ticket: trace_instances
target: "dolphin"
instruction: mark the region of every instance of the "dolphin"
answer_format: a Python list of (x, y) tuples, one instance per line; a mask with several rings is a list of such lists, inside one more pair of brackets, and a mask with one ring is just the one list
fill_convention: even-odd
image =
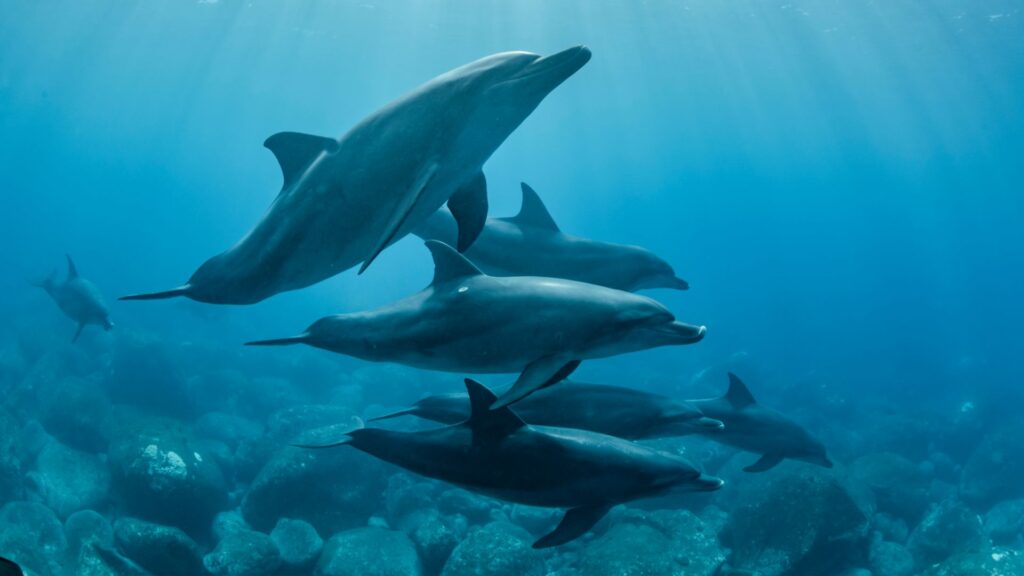
[(785, 459), (799, 460), (828, 468), (833, 467), (823, 444), (797, 423), (783, 414), (756, 401), (745, 384), (734, 373), (729, 373), (729, 388), (725, 395), (718, 398), (689, 401), (708, 417), (719, 420), (725, 425), (723, 430), (710, 436), (715, 441), (761, 455), (758, 461), (744, 468), (745, 472), (763, 472), (775, 467)]
[(263, 143), (276, 156), (283, 174), (283, 187), (265, 215), (236, 245), (204, 262), (184, 285), (167, 291), (122, 297), (133, 301), (183, 296), (202, 302), (222, 304), (253, 304), (276, 294), (309, 286), (362, 263), (360, 274), (389, 245), (408, 234), (446, 202), (459, 225), (457, 248), (467, 250), (485, 224), (488, 201), (482, 166), (507, 137), (524, 121), (548, 94), (588, 62), (592, 53), (585, 47), (579, 46), (545, 57), (526, 52), (508, 52), (492, 55), (442, 74), (364, 119), (339, 139), (289, 132), (274, 134)]
[(24, 576), (24, 573), (18, 564), (6, 558), (0, 557), (0, 576)]
[(670, 311), (652, 299), (619, 290), (557, 278), (488, 276), (447, 244), (431, 240), (426, 242), (435, 264), (434, 280), (427, 288), (407, 298), (374, 310), (321, 318), (295, 337), (249, 342), (249, 346), (304, 344), (371, 361), (395, 362), (419, 368), (464, 373), (521, 373), (511, 388), (503, 394), (495, 407), (505, 406), (567, 377), (585, 359), (599, 358), (661, 346), (691, 344), (703, 339), (706, 328), (677, 322)]
[[(689, 435), (696, 432), (714, 432), (723, 429), (722, 422), (704, 416), (702, 412), (691, 404), (674, 400), (669, 397), (624, 387), (584, 383), (567, 380), (561, 384), (538, 391), (515, 404), (516, 413), (529, 424), (587, 430), (630, 440), (649, 439)], [(428, 396), (418, 401), (410, 408), (370, 419), (376, 421), (408, 415), (446, 424), (455, 424), (469, 418), (470, 404), (466, 393), (451, 393)]]
[(98, 288), (90, 281), (80, 276), (70, 255), (66, 255), (67, 265), (67, 277), (62, 283), (56, 279), (56, 273), (52, 274), (45, 279), (34, 284), (47, 292), (65, 315), (77, 322), (78, 326), (71, 343), (76, 343), (86, 325), (94, 324), (100, 326), (109, 331), (114, 325), (109, 316), (109, 310)]
[[(507, 276), (540, 276), (564, 278), (629, 291), (652, 288), (688, 289), (690, 284), (677, 276), (668, 263), (645, 248), (598, 241), (562, 233), (537, 193), (527, 183), (521, 183), (522, 201), (520, 212), (512, 217), (488, 219), (479, 237), (464, 254), (488, 274)], [(413, 232), (424, 239), (436, 239), (451, 244), (457, 239), (458, 227), (450, 212), (442, 208)]]
[(533, 543), (533, 548), (545, 548), (564, 544), (586, 533), (615, 505), (638, 499), (675, 493), (713, 491), (724, 485), (722, 480), (704, 474), (682, 457), (611, 436), (582, 430), (528, 425), (508, 407), (490, 410), (497, 397), (477, 381), (466, 379), (471, 414), (464, 422), (439, 429), (415, 432), (405, 432), (368, 428), (351, 431), (343, 441), (326, 446), (301, 446), (308, 449), (347, 445), (412, 472), (457, 485), (465, 489), (507, 501), (534, 506), (569, 509), (556, 529)]

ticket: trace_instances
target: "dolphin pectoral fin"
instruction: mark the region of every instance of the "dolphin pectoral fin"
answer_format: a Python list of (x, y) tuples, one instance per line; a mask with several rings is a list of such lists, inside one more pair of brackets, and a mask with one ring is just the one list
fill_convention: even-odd
[(486, 222), (488, 209), (487, 187), (485, 175), (481, 171), (470, 182), (463, 186), (450, 197), (447, 204), (458, 225), (458, 233), (457, 248), (460, 253), (465, 252), (473, 243), (482, 231)]
[(286, 189), (300, 177), (305, 170), (321, 152), (337, 150), (338, 145), (337, 141), (331, 138), (293, 132), (280, 132), (269, 137), (265, 140), (264, 144), (275, 156), (279, 163), (283, 177), (282, 191)]
[(606, 505), (600, 506), (588, 506), (573, 508), (567, 512), (555, 530), (533, 543), (532, 547), (537, 550), (561, 545), (571, 541), (581, 536), (588, 531), (607, 514), (612, 506)]
[(79, 323), (71, 342), (73, 344), (75, 344), (79, 338), (85, 326), (85, 324), (83, 323)]
[(382, 251), (393, 241), (413, 210), (416, 204), (423, 194), (438, 167), (437, 163), (430, 163), (422, 172), (415, 181), (413, 186), (401, 200), (378, 243), (359, 269), (358, 274), (362, 274)]
[(782, 455), (770, 453), (765, 453), (758, 461), (742, 469), (746, 472), (753, 473), (763, 472), (771, 469), (781, 463), (785, 459)]
[(532, 362), (528, 365), (514, 384), (491, 405), (492, 410), (500, 409), (520, 400), (540, 389), (553, 385), (566, 378), (578, 367), (581, 361), (567, 358), (563, 356), (546, 356)]

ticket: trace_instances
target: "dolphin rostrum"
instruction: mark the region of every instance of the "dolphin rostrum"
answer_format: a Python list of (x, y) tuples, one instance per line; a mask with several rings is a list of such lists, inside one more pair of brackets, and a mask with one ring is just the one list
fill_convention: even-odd
[[(514, 217), (488, 219), (479, 237), (465, 254), (484, 271), (493, 275), (558, 277), (630, 291), (651, 288), (689, 289), (688, 283), (677, 276), (669, 264), (645, 248), (598, 241), (566, 234), (561, 231), (535, 191), (525, 183), (521, 183), (522, 201), (520, 212)], [(458, 227), (450, 212), (442, 208), (413, 232), (422, 238), (439, 240), (452, 244), (457, 237)]]
[(488, 201), (482, 165), (548, 94), (590, 60), (590, 51), (582, 45), (545, 57), (525, 52), (507, 52), (489, 56), (442, 74), (363, 120), (339, 139), (288, 132), (272, 135), (263, 144), (277, 156), (284, 178), (283, 188), (262, 219), (236, 245), (203, 263), (186, 284), (168, 291), (128, 296), (122, 299), (155, 299), (183, 296), (202, 302), (222, 304), (253, 304), (280, 292), (307, 287), (362, 263), (361, 273), (385, 247), (405, 236), (446, 202), (459, 225), (458, 249), (468, 249), (485, 224)]
[(771, 469), (787, 458), (806, 462), (829, 468), (833, 466), (822, 443), (794, 421), (778, 411), (758, 403), (745, 385), (735, 374), (729, 373), (729, 388), (725, 395), (719, 398), (689, 401), (709, 417), (722, 421), (725, 425), (722, 431), (708, 436), (716, 441), (750, 452), (761, 454), (760, 460), (743, 469), (748, 472), (761, 472)]
[(67, 265), (67, 276), (63, 282), (59, 281), (54, 273), (36, 284), (48, 293), (63, 313), (78, 324), (72, 343), (76, 342), (86, 325), (91, 324), (101, 326), (106, 330), (110, 330), (114, 325), (109, 316), (109, 310), (98, 288), (90, 281), (80, 276), (70, 255), (66, 255)]
[(468, 378), (466, 384), (471, 407), (469, 417), (462, 423), (434, 430), (406, 432), (364, 428), (349, 432), (346, 440), (327, 446), (303, 446), (309, 448), (323, 448), (347, 444), (361, 451), (415, 473), (454, 484), (466, 489), (503, 500), (527, 505), (569, 509), (556, 529), (533, 543), (533, 548), (545, 548), (564, 544), (586, 533), (615, 505), (639, 499), (675, 493), (715, 491), (723, 485), (722, 480), (704, 474), (682, 457), (611, 436), (575, 429), (528, 425), (508, 407), (489, 410), (496, 398), (487, 388)]
[[(657, 394), (625, 387), (584, 383), (567, 380), (560, 384), (540, 390), (515, 404), (515, 412), (527, 422), (534, 425), (581, 429), (633, 440), (681, 436), (703, 432), (715, 433), (723, 428), (722, 422), (706, 417), (696, 406)], [(382, 420), (408, 415), (446, 424), (455, 424), (469, 418), (470, 404), (466, 393), (451, 393), (428, 396), (418, 401), (410, 408), (371, 419)]]
[(563, 279), (532, 277), (494, 277), (483, 274), (473, 263), (446, 244), (432, 240), (426, 242), (435, 263), (434, 281), (421, 292), (375, 310), (331, 316), (319, 319), (298, 336), (253, 342), (248, 345), (272, 345), (305, 344), (371, 361), (395, 362), (419, 368), (464, 373), (521, 373), (511, 389), (504, 393), (495, 407), (502, 407), (567, 377), (583, 360), (606, 357), (660, 346), (692, 344), (704, 338), (706, 328), (678, 322), (667, 308), (651, 299), (623, 291)]

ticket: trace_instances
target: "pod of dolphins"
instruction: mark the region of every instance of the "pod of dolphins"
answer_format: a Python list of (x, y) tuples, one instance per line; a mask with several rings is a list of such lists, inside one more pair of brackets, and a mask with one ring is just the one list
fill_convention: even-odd
[[(581, 45), (549, 56), (516, 51), (492, 55), (442, 74), (371, 115), (338, 139), (289, 132), (272, 135), (263, 144), (275, 154), (283, 174), (284, 185), (263, 218), (234, 246), (204, 262), (185, 284), (165, 291), (125, 296), (124, 301), (183, 297), (214, 304), (253, 304), (279, 293), (309, 286), (360, 264), (360, 273), (386, 248), (411, 232), (423, 238), (434, 262), (434, 280), (422, 291), (377, 309), (320, 318), (295, 336), (250, 342), (259, 346), (303, 344), (367, 360), (466, 374), (516, 373), (513, 384), (497, 394), (475, 380), (465, 379), (466, 393), (430, 396), (401, 411), (372, 419), (378, 421), (409, 415), (446, 425), (432, 430), (406, 432), (360, 427), (324, 448), (347, 445), (405, 469), (509, 502), (569, 509), (556, 529), (533, 544), (536, 549), (564, 544), (588, 532), (614, 505), (667, 493), (716, 491), (723, 483), (677, 455), (635, 443), (639, 440), (699, 434), (761, 457), (745, 471), (764, 472), (788, 458), (831, 467), (825, 448), (795, 421), (757, 402), (741, 379), (730, 373), (728, 391), (719, 398), (682, 401), (634, 389), (566, 380), (582, 361), (663, 346), (693, 344), (704, 338), (706, 327), (681, 322), (662, 304), (632, 292), (649, 288), (689, 289), (668, 263), (643, 248), (601, 242), (562, 233), (534, 189), (522, 183), (522, 208), (515, 217), (487, 219), (487, 185), (481, 166), (549, 93), (589, 62), (591, 52)], [(114, 326), (97, 288), (79, 275), (69, 255), (66, 281), (51, 278), (38, 283), (78, 325), (75, 341), (86, 325)]]

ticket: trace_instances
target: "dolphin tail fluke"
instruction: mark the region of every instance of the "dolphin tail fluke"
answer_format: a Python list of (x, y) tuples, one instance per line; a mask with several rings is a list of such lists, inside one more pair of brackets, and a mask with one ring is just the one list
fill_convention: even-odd
[(273, 339), (262, 340), (246, 342), (245, 346), (281, 346), (306, 343), (309, 337), (308, 333), (290, 337)]
[(134, 294), (120, 297), (119, 300), (125, 301), (128, 300), (151, 300), (166, 299), (181, 296), (187, 296), (191, 289), (190, 285), (186, 284), (169, 290), (158, 292)]
[(584, 506), (570, 509), (565, 515), (555, 530), (539, 539), (531, 546), (535, 549), (542, 549), (561, 545), (580, 537), (588, 531), (607, 514), (611, 506), (604, 505)]

